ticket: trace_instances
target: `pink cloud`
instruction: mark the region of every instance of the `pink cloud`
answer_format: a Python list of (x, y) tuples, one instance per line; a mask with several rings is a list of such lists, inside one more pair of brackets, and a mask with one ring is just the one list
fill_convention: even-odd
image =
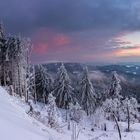
[(55, 46), (56, 45), (60, 45), (58, 46), (66, 45), (70, 43), (70, 40), (66, 35), (62, 34), (58, 34), (55, 36), (54, 37), (52, 40)]
[(32, 39), (34, 46), (33, 54), (34, 53), (35, 53), (39, 55), (40, 55), (51, 52), (56, 52), (61, 50), (64, 51), (70, 51), (70, 47), (67, 46), (71, 43), (72, 39), (67, 35), (66, 34), (53, 31), (49, 30), (45, 28), (44, 28), (38, 31), (33, 35), (32, 34)]
[(46, 43), (41, 43), (41, 42), (35, 45), (38, 46), (34, 48), (34, 53), (39, 54), (45, 54), (47, 52), (48, 48), (48, 44)]

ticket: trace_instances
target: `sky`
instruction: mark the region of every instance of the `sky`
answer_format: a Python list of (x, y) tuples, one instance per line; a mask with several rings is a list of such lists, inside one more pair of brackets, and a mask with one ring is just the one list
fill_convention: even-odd
[(33, 63), (41, 63), (61, 61), (70, 62), (136, 62), (140, 62), (140, 0), (0, 0), (0, 19), (3, 23), (5, 27), (6, 32), (18, 35), (19, 33), (23, 36), (32, 38), (31, 39), (34, 47), (33, 47), (31, 59)]

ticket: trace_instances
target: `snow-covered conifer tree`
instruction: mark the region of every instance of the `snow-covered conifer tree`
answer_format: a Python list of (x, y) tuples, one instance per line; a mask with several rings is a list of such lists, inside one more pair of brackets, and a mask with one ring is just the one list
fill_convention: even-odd
[(122, 105), (121, 99), (122, 101), (122, 95), (120, 95), (121, 89), (122, 89), (120, 84), (120, 80), (118, 74), (115, 72), (113, 72), (112, 80), (111, 81), (111, 85), (109, 91), (108, 95), (107, 93), (107, 97), (106, 99), (103, 103), (103, 106), (106, 116), (107, 119), (114, 119), (113, 115), (115, 115), (116, 116), (118, 120), (120, 120), (120, 116), (119, 112), (120, 114), (119, 110)]
[(52, 86), (53, 82), (52, 77), (48, 74), (46, 70), (43, 66), (44, 65), (39, 64), (41, 65), (37, 65), (36, 68), (36, 77), (35, 81), (36, 79), (36, 84), (37, 98), (39, 101), (42, 97), (45, 104), (46, 102), (47, 104), (47, 98), (48, 94), (52, 91)]
[(28, 67), (27, 78), (27, 84), (28, 82), (27, 86), (28, 84), (27, 91), (30, 98), (33, 98), (35, 104), (37, 101), (36, 87), (36, 83), (34, 82), (36, 82), (35, 77), (35, 66), (34, 65), (30, 65), (29, 69)]
[(120, 93), (122, 89), (120, 84), (120, 80), (118, 74), (117, 75), (116, 71), (114, 71), (113, 74), (111, 82), (110, 90), (109, 91), (109, 96), (108, 94), (109, 98), (113, 98), (111, 99), (116, 98), (117, 98), (121, 99), (122, 97), (120, 94)]
[(56, 102), (58, 107), (68, 109), (69, 103), (73, 102), (72, 103), (76, 100), (75, 99), (73, 92), (73, 88), (71, 87), (71, 83), (67, 72), (63, 63), (58, 70), (57, 77), (55, 81), (55, 85), (54, 90), (53, 92), (55, 97), (56, 97)]
[(4, 75), (3, 70), (4, 69), (3, 66), (4, 66), (3, 57), (4, 51), (3, 53), (4, 49), (4, 44), (3, 31), (2, 25), (0, 23), (0, 83), (2, 86), (3, 82), (3, 73)]
[(4, 38), (4, 32), (3, 25), (4, 24), (0, 23), (0, 37), (1, 39)]
[(94, 88), (92, 84), (88, 75), (88, 69), (86, 68), (82, 79), (80, 83), (80, 91), (79, 91), (81, 99), (80, 98), (81, 104), (81, 105), (85, 111), (86, 111), (87, 115), (91, 115), (95, 110), (96, 106), (96, 97), (97, 99), (96, 94)]
[(50, 126), (50, 127), (57, 128), (58, 128), (61, 122), (61, 116), (59, 111), (57, 107), (55, 102), (55, 98), (52, 94), (51, 92), (48, 96), (48, 102), (45, 108), (46, 108), (45, 111), (46, 109), (47, 117), (47, 121)]
[(50, 92), (51, 93), (53, 89), (53, 83), (54, 81), (52, 77), (47, 71), (46, 69), (46, 94), (44, 94), (44, 102), (47, 103), (47, 99)]

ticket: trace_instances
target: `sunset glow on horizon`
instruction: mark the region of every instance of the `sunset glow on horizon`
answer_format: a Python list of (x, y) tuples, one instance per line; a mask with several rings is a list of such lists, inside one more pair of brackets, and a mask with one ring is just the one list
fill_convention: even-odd
[(120, 43), (118, 46), (118, 50), (116, 52), (116, 56), (119, 57), (131, 56), (129, 57), (134, 56), (140, 56), (140, 38), (139, 40), (140, 36), (140, 32), (134, 32), (126, 34), (125, 34), (115, 39), (120, 40), (120, 42), (122, 42), (122, 44)]
[(123, 57), (128, 56), (140, 56), (140, 47), (138, 48), (124, 49), (122, 49), (117, 52), (116, 51), (116, 56), (119, 56), (117, 57), (122, 56), (120, 57), (125, 56)]
[(128, 42), (126, 41), (130, 42), (131, 45), (140, 45), (140, 32), (136, 31), (138, 32), (135, 32), (129, 33), (121, 37), (121, 40), (125, 41)]

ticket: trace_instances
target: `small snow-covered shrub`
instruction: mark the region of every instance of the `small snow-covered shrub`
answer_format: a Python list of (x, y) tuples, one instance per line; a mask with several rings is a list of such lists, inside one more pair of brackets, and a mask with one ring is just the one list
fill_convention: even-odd
[(92, 125), (94, 129), (100, 129), (105, 130), (106, 128), (106, 126), (105, 121), (106, 121), (104, 112), (102, 107), (98, 107), (100, 108), (97, 108), (93, 115), (91, 117)]
[(40, 118), (41, 120), (44, 124), (49, 126), (53, 128), (59, 128), (59, 127), (62, 122), (61, 115), (56, 105), (55, 101), (55, 97), (51, 94), (49, 94), (48, 99), (48, 103), (41, 112), (41, 118)]
[(76, 123), (80, 123), (82, 121), (83, 117), (85, 114), (85, 113), (82, 109), (78, 103), (74, 104), (76, 105), (70, 104), (70, 120), (72, 120), (76, 122)]

